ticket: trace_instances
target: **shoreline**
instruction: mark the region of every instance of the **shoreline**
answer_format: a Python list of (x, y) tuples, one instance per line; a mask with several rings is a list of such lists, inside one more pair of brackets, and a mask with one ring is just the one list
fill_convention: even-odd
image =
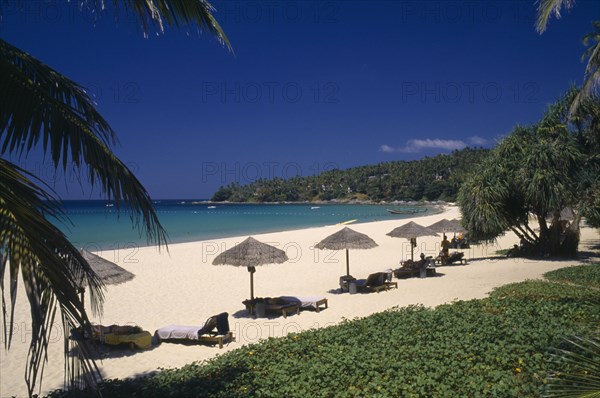
[[(241, 235), (275, 233), (311, 228), (335, 225), (355, 219), (352, 225), (391, 219), (399, 220), (437, 214), (448, 204), (428, 204), (418, 206), (417, 210), (408, 205), (403, 205), (408, 214), (388, 214), (384, 205), (364, 204), (348, 204), (332, 203), (324, 204), (316, 209), (302, 208), (310, 204), (259, 204), (247, 203), (243, 204), (221, 203), (212, 208), (205, 204), (191, 204), (187, 201), (171, 200), (155, 206), (160, 221), (168, 235), (168, 245), (196, 242), (206, 240), (224, 239)], [(74, 206), (68, 209), (67, 214), (75, 225), (66, 227), (62, 224), (58, 225), (76, 247), (85, 248), (90, 251), (104, 251), (117, 249), (123, 246), (150, 247), (155, 246), (155, 242), (149, 242), (144, 235), (133, 229), (126, 218), (126, 210), (108, 210), (108, 217), (104, 212), (103, 201), (90, 201), (90, 203), (102, 203), (90, 211), (85, 207)]]
[[(200, 345), (161, 344), (144, 351), (110, 350), (98, 364), (105, 378), (123, 378), (155, 372), (159, 368), (175, 368), (196, 361), (206, 360), (246, 344), (252, 344), (264, 339), (337, 324), (345, 319), (367, 316), (395, 306), (421, 305), (433, 307), (456, 300), (483, 298), (494, 288), (508, 283), (540, 278), (543, 273), (569, 265), (580, 264), (581, 260), (551, 260), (494, 258), (495, 249), (511, 247), (518, 239), (510, 233), (504, 234), (495, 245), (474, 247), (464, 253), (471, 260), (467, 265), (440, 267), (436, 278), (396, 280), (399, 288), (375, 294), (337, 294), (339, 276), (345, 274), (345, 251), (314, 250), (314, 244), (335, 232), (340, 226), (307, 228), (251, 235), (257, 239), (285, 250), (290, 260), (285, 263), (257, 267), (255, 277), (255, 296), (321, 296), (328, 299), (328, 308), (320, 312), (306, 311), (286, 317), (250, 318), (241, 302), (249, 297), (249, 276), (245, 267), (213, 266), (212, 261), (218, 254), (245, 239), (247, 235), (169, 245), (169, 252), (151, 247), (105, 251), (99, 254), (136, 275), (132, 281), (106, 287), (103, 317), (91, 316), (92, 322), (104, 324), (137, 325), (150, 332), (169, 324), (202, 325), (208, 317), (225, 311), (229, 313), (230, 327), (237, 339), (223, 348)], [(394, 228), (412, 220), (426, 226), (440, 219), (459, 217), (457, 207), (448, 206), (442, 213), (427, 216), (351, 224), (351, 228), (370, 236), (379, 246), (369, 250), (350, 250), (350, 273), (357, 278), (365, 278), (371, 273), (398, 267), (398, 262), (410, 256), (408, 239), (388, 238), (385, 234)], [(28, 305), (21, 285), (14, 317), (18, 325), (12, 348), (0, 363), (2, 378), (1, 395), (24, 395), (26, 391), (23, 376), (27, 347)], [(56, 329), (53, 333), (42, 393), (62, 386), (63, 374), (62, 331)], [(439, 251), (440, 237), (419, 238), (415, 256), (421, 251), (430, 254)], [(598, 243), (597, 231), (583, 226), (580, 251)], [(86, 308), (91, 308), (87, 297)]]
[[(374, 205), (411, 206), (438, 206), (453, 205), (453, 202), (437, 201), (406, 201), (402, 200), (386, 201), (384, 200), (380, 201), (351, 199), (335, 199), (327, 200), (305, 201), (286, 201), (264, 202), (247, 202), (225, 201), (197, 200), (184, 199), (180, 199), (183, 201), (188, 202), (193, 205), (197, 205), (212, 204), (216, 205), (220, 204), (249, 205), (310, 205), (314, 204), (325, 205), (348, 204), (355, 205)], [(159, 200), (153, 200), (153, 202), (159, 202), (166, 199), (161, 199)], [(179, 199), (167, 199), (170, 200), (181, 200)]]

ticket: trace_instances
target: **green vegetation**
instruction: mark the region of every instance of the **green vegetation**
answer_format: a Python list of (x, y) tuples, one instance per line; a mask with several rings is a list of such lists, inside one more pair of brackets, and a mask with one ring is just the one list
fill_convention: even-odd
[(600, 339), (596, 332), (596, 336), (584, 337), (580, 337), (576, 336), (565, 340), (562, 345), (563, 347), (555, 349), (550, 361), (556, 364), (557, 368), (565, 368), (563, 364), (567, 363), (569, 369), (566, 373), (558, 371), (551, 374), (547, 380), (547, 393), (543, 396), (548, 397), (592, 398), (591, 397), (600, 397)]
[[(600, 279), (600, 264), (574, 268), (559, 272), (566, 283), (543, 281), (528, 281), (504, 286), (493, 291), (488, 299), (461, 301), (431, 309), (418, 306), (396, 308), (364, 318), (344, 321), (340, 325), (319, 330), (312, 330), (243, 347), (202, 363), (194, 363), (175, 370), (166, 370), (144, 378), (106, 381), (101, 387), (104, 395), (114, 397), (185, 397), (189, 396), (224, 397), (305, 397), (391, 396), (414, 397), (536, 397), (545, 392), (548, 375), (567, 374), (574, 364), (566, 362), (549, 362), (548, 347), (559, 347), (565, 336), (588, 335), (594, 331), (600, 320), (600, 290), (577, 285), (583, 278)], [(65, 392), (57, 391), (52, 396), (69, 396)]]
[(467, 148), (447, 155), (439, 155), (432, 157), (426, 157), (417, 161), (401, 161), (387, 162), (376, 165), (356, 167), (345, 170), (335, 170), (327, 171), (315, 176), (296, 177), (287, 179), (276, 178), (271, 180), (261, 179), (246, 185), (234, 183), (219, 188), (212, 197), (212, 201), (251, 202), (305, 201), (352, 200), (392, 201), (397, 200), (439, 200), (454, 201), (459, 188), (468, 173), (474, 170), (487, 154), (489, 150)]
[(560, 282), (568, 282), (583, 286), (599, 289), (600, 287), (600, 273), (596, 267), (585, 265), (563, 268), (549, 272), (544, 275), (548, 280)]
[[(596, 97), (585, 101), (572, 118), (568, 118), (569, 107), (578, 91), (572, 88), (562, 99), (551, 105), (538, 123), (527, 127), (517, 126), (510, 135), (503, 139), (460, 188), (458, 202), (463, 216), (462, 223), (469, 231), (469, 236), (478, 240), (492, 240), (510, 229), (521, 239), (523, 253), (543, 253), (551, 255), (576, 256), (579, 239), (580, 219), (587, 216), (589, 224), (596, 225), (600, 211), (600, 156), (600, 98)], [(535, 217), (539, 226), (539, 233), (529, 226), (529, 216)], [(573, 220), (566, 218), (561, 212), (567, 207), (573, 210)]]

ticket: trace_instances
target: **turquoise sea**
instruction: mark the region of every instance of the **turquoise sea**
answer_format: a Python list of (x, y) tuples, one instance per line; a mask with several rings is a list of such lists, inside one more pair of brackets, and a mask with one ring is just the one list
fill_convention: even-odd
[[(341, 204), (223, 204), (199, 203), (195, 200), (156, 200), (154, 205), (160, 221), (168, 233), (169, 243), (176, 243), (236, 236), (244, 236), (253, 234), (331, 225), (352, 220), (356, 223), (413, 217), (409, 214), (394, 215), (389, 213), (387, 209), (411, 211), (422, 211), (418, 215), (430, 214), (436, 211), (434, 207), (414, 206)], [(63, 202), (66, 213), (72, 225), (59, 225), (76, 247), (83, 247), (90, 250), (111, 249), (148, 245), (145, 236), (140, 236), (139, 231), (133, 227), (128, 213), (122, 209), (119, 213), (113, 204), (97, 200), (75, 200)]]

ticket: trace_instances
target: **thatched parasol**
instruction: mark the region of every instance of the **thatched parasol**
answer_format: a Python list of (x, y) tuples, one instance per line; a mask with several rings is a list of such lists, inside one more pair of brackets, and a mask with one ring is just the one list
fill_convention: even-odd
[[(436, 232), (428, 228), (411, 221), (408, 223), (396, 228), (387, 234), (388, 236), (402, 238), (411, 239), (415, 239), (416, 244), (416, 237), (427, 236), (438, 236)], [(414, 247), (411, 243), (411, 260), (414, 260)]]
[(443, 219), (427, 227), (428, 228), (438, 233), (451, 231), (452, 232), (459, 232), (463, 233), (467, 231), (460, 225), (460, 220), (456, 219), (451, 220)]
[[(81, 254), (102, 282), (107, 285), (124, 283), (133, 279), (135, 275), (119, 266), (118, 265), (103, 258), (84, 249), (81, 249)], [(87, 283), (84, 279), (82, 283), (83, 284)]]
[[(103, 258), (84, 249), (80, 249), (81, 253), (84, 259), (85, 259), (101, 281), (106, 285), (117, 284), (123, 283), (131, 280), (136, 276), (118, 265)], [(85, 287), (87, 284), (86, 278), (80, 281), (80, 288), (81, 302), (84, 302)]]
[(286, 253), (282, 250), (258, 241), (251, 237), (249, 237), (242, 242), (218, 255), (213, 261), (212, 265), (223, 265), (246, 266), (250, 274), (250, 284), (251, 302), (254, 303), (254, 290), (253, 275), (255, 271), (255, 267), (261, 265), (277, 263), (282, 263), (288, 260)]
[(349, 270), (349, 249), (369, 249), (379, 246), (369, 236), (355, 231), (347, 227), (331, 235), (324, 239), (314, 247), (318, 249), (341, 250), (346, 249), (346, 255), (347, 275), (350, 275)]

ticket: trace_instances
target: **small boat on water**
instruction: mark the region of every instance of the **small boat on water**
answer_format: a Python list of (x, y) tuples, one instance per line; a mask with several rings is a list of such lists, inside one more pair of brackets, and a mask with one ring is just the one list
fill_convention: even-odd
[(214, 206), (208, 206), (207, 209), (214, 209), (217, 207), (213, 205)]
[(413, 214), (425, 212), (427, 211), (427, 209), (423, 209), (407, 210), (399, 210), (387, 209), (388, 212), (392, 214), (400, 214), (404, 215), (409, 214)]
[(312, 210), (319, 209), (321, 208), (318, 206), (312, 206), (310, 209)]

